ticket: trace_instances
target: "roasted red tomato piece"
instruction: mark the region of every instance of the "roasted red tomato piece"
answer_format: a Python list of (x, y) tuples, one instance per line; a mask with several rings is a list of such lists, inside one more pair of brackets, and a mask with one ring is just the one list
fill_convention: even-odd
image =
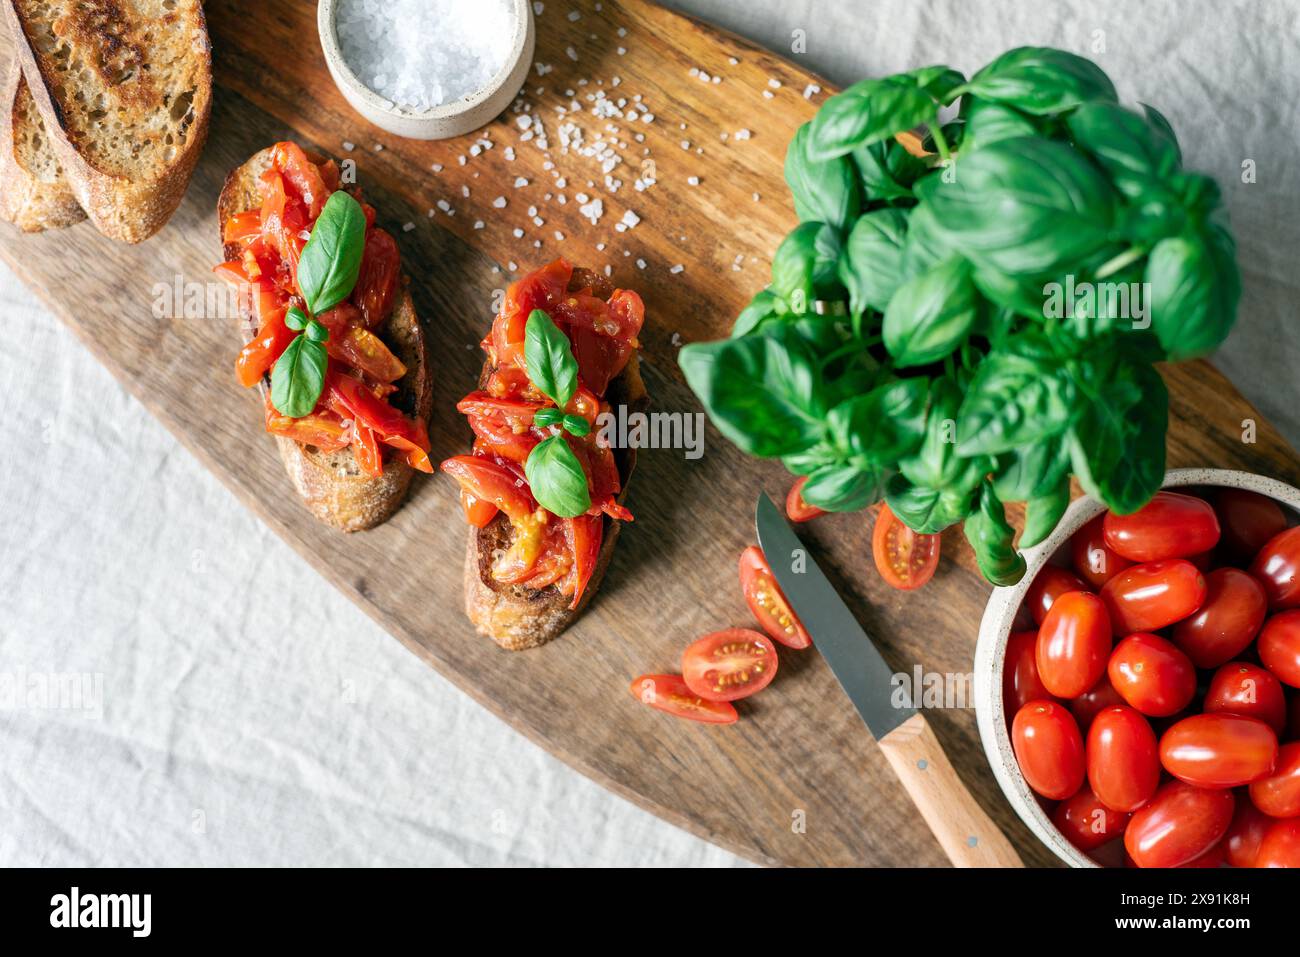
[(630, 687), (631, 692), (641, 703), (681, 718), (705, 723), (720, 724), (732, 724), (739, 718), (734, 706), (726, 702), (706, 700), (693, 693), (687, 686), (681, 676), (660, 674), (656, 675), (643, 675), (633, 680)]
[(1138, 632), (1127, 637), (1116, 646), (1110, 658), (1107, 670), (1111, 685), (1136, 710), (1150, 717), (1165, 717), (1176, 714), (1186, 708), (1196, 694), (1197, 682), (1195, 670), (1189, 658), (1170, 642), (1154, 634)]
[(787, 515), (791, 521), (798, 523), (806, 522), (825, 514), (824, 510), (808, 504), (804, 500), (801, 493), (808, 480), (807, 476), (801, 476), (795, 480), (787, 496), (786, 505)]
[(1112, 550), (1105, 542), (1104, 527), (1105, 513), (1085, 524), (1071, 539), (1071, 549), (1073, 565), (1078, 574), (1094, 589), (1101, 589), (1109, 579), (1134, 563)]
[(1161, 768), (1156, 736), (1146, 718), (1131, 707), (1118, 706), (1105, 709), (1098, 714), (1091, 724), (1086, 743), (1087, 773), (1088, 779), (1099, 801), (1114, 811), (1132, 812), (1144, 805), (1155, 793), (1160, 782)]
[(1206, 596), (1202, 605), (1194, 614), (1174, 625), (1172, 639), (1199, 669), (1215, 668), (1236, 657), (1252, 643), (1264, 622), (1267, 612), (1267, 600), (1262, 586), (1246, 572), (1233, 568), (1219, 568), (1205, 575)]
[(1257, 648), (1261, 661), (1268, 670), (1283, 683), (1295, 688), (1300, 688), (1300, 608), (1277, 614), (1266, 622), (1260, 633)]
[(1287, 720), (1287, 705), (1282, 685), (1273, 674), (1261, 666), (1248, 662), (1230, 662), (1218, 669), (1211, 681), (1203, 703), (1203, 710), (1208, 713), (1227, 713), (1256, 718), (1265, 722), (1280, 736), (1284, 733)]
[(883, 579), (895, 589), (912, 590), (922, 587), (933, 577), (940, 557), (940, 535), (917, 534), (895, 516), (886, 504), (881, 503), (876, 517), (872, 540), (875, 564)]
[(352, 298), (362, 315), (367, 328), (373, 330), (379, 327), (388, 317), (393, 307), (398, 288), (400, 273), (400, 255), (394, 238), (383, 229), (371, 229), (367, 235), (357, 283)]
[(1272, 773), (1276, 766), (1278, 754), (1277, 736), (1267, 725), (1257, 719), (1229, 714), (1199, 714), (1181, 720), (1166, 731), (1160, 740), (1160, 759), (1166, 771), (1183, 782), (1206, 788), (1230, 788), (1248, 784)]
[(683, 680), (693, 693), (709, 701), (732, 701), (747, 697), (765, 688), (775, 677), (778, 664), (776, 647), (768, 637), (750, 629), (731, 628), (703, 636), (685, 649), (682, 659)]
[(1250, 568), (1250, 573), (1263, 585), (1271, 609), (1282, 609), (1300, 606), (1300, 525), (1277, 534), (1265, 544), (1256, 557)]
[(811, 645), (811, 639), (781, 591), (761, 550), (756, 546), (749, 546), (741, 555), (739, 569), (742, 590), (751, 611), (766, 633), (774, 639), (792, 648), (801, 649)]
[(1058, 804), (1052, 815), (1052, 821), (1059, 831), (1078, 848), (1087, 853), (1122, 835), (1131, 817), (1129, 813), (1116, 811), (1101, 803), (1091, 788), (1085, 783), (1077, 793)]
[(1038, 573), (1028, 591), (1025, 601), (1036, 623), (1041, 625), (1055, 600), (1065, 593), (1073, 591), (1090, 592), (1091, 588), (1077, 576), (1067, 569), (1054, 565), (1047, 565)]
[(1074, 718), (1064, 707), (1054, 701), (1036, 700), (1028, 703), (1016, 714), (1012, 728), (1012, 741), (1018, 764), (1026, 781), (1035, 792), (1051, 800), (1063, 800), (1078, 791), (1085, 778), (1085, 753), (1083, 741)]
[(1182, 866), (1209, 851), (1226, 833), (1234, 815), (1235, 801), (1232, 791), (1224, 789), (1214, 790), (1196, 787), (1180, 781), (1171, 781), (1161, 787), (1151, 801), (1134, 813), (1125, 832), (1125, 847), (1136, 866), (1168, 868)]
[(1068, 699), (1083, 694), (1098, 683), (1105, 671), (1112, 644), (1111, 627), (1106, 610), (1097, 596), (1084, 592), (1070, 592), (1057, 599), (1040, 627), (1037, 648), (1038, 673), (1045, 687), (1055, 696)]
[(1204, 603), (1208, 588), (1205, 577), (1194, 565), (1184, 560), (1168, 560), (1148, 563), (1131, 567), (1116, 575), (1103, 586), (1101, 595), (1116, 635), (1155, 631), (1181, 620), (1196, 612)]
[(1129, 516), (1106, 512), (1103, 522), (1103, 532), (1106, 545), (1124, 558), (1140, 563), (1195, 556), (1213, 549), (1220, 539), (1220, 528), (1217, 516), (1209, 503), (1202, 499), (1169, 491), (1157, 492), (1147, 505)]
[(515, 475), (497, 463), (481, 456), (461, 455), (442, 461), (440, 469), (459, 482), (463, 490), (479, 502), (488, 503), (504, 512), (513, 521), (526, 520), (537, 507), (526, 487), (520, 487)]

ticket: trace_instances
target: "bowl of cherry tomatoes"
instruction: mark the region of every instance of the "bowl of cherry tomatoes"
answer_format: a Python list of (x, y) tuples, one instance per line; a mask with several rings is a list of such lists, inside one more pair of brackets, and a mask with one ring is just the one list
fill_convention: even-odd
[(982, 622), (975, 660), (975, 695), (980, 733), (999, 784), (1021, 818), (1061, 859), (1076, 867), (1300, 866), (1300, 490), (1269, 478), (1231, 470), (1183, 469), (1168, 472), (1163, 489), (1147, 506), (1132, 515), (1116, 515), (1088, 496), (1074, 501), (1051, 537), (1026, 553), (1027, 571), (1019, 585), (994, 590)]

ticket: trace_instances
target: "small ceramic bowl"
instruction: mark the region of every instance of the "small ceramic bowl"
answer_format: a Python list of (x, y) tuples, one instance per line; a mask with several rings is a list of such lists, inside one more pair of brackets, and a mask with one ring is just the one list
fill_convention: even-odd
[[(978, 728), (989, 761), (1005, 796), (1028, 827), (1060, 858), (1074, 867), (1098, 867), (1097, 863), (1070, 843), (1054, 825), (1021, 775), (1012, 747), (1003, 702), (1003, 667), (1007, 644), (1028, 589), (1041, 569), (1048, 563), (1068, 564), (1070, 537), (1104, 510), (1104, 504), (1086, 495), (1073, 502), (1053, 533), (1043, 542), (1025, 552), (1028, 570), (1018, 585), (994, 590), (982, 619), (974, 662), (974, 686)], [(1293, 525), (1300, 516), (1300, 490), (1284, 483), (1242, 471), (1206, 469), (1176, 469), (1166, 474), (1164, 487), (1231, 487), (1251, 490), (1278, 501), (1289, 514)]]
[(535, 25), (531, 3), (527, 0), (514, 0), (516, 27), (510, 54), (502, 68), (485, 88), (455, 101), (424, 111), (406, 110), (391, 103), (365, 85), (355, 74), (344, 58), (338, 41), (336, 18), (336, 0), (320, 0), (317, 17), (320, 39), (328, 68), (338, 88), (353, 108), (381, 129), (401, 137), (424, 140), (447, 139), (479, 129), (491, 121), (508, 107), (521, 88), (531, 64), (535, 47)]

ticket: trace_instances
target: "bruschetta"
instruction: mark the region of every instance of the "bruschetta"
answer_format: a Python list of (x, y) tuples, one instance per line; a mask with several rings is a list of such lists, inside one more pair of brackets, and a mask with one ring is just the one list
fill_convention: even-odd
[(354, 188), (341, 189), (337, 164), (285, 141), (258, 153), (228, 176), (217, 205), (225, 261), (216, 270), (240, 287), (240, 324), (245, 345), (235, 363), (238, 383), (259, 389), (267, 432), (274, 435), (291, 482), (311, 512), (323, 522), (350, 533), (383, 523), (402, 503), (415, 470), (432, 472), (427, 425), (433, 401), (426, 343), (392, 235), (374, 225), (375, 213)]
[(440, 468), (460, 483), (461, 503), (470, 526), (464, 572), (466, 611), (475, 627), (507, 650), (533, 649), (554, 639), (582, 612), (600, 585), (622, 523), (633, 519), (624, 502), (636, 455), (635, 448), (616, 448), (605, 433), (603, 415), (622, 405), (634, 413), (649, 405), (639, 368), (638, 339), (644, 319), (644, 304), (635, 292), (614, 289), (605, 277), (558, 260), (513, 283), (482, 347), (487, 354), (477, 389), (458, 403), (474, 434), (472, 453), (445, 460)]

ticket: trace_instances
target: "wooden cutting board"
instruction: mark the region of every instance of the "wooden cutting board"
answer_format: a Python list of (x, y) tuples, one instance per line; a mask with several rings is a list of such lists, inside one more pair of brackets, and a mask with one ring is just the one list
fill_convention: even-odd
[[(640, 290), (649, 308), (644, 340), (648, 386), (662, 411), (698, 410), (675, 365), (681, 343), (724, 335), (738, 309), (767, 281), (769, 256), (795, 219), (781, 176), (786, 142), (830, 92), (825, 82), (743, 40), (640, 0), (548, 0), (538, 22), (538, 61), (551, 69), (530, 74), (524, 98), (547, 132), (546, 153), (509, 112), (486, 130), (494, 146), (471, 155), (474, 137), (442, 143), (405, 142), (371, 127), (348, 108), (329, 79), (317, 42), (314, 4), (284, 0), (214, 0), (207, 5), (218, 87), (209, 142), (184, 204), (166, 230), (138, 248), (113, 244), (87, 226), (31, 238), (0, 228), (0, 255), (140, 401), (304, 558), (422, 659), (536, 743), (627, 799), (740, 855), (767, 864), (939, 865), (944, 857), (816, 652), (784, 653), (775, 685), (741, 707), (741, 722), (723, 729), (677, 721), (638, 704), (628, 692), (629, 680), (643, 672), (676, 670), (682, 647), (704, 631), (752, 623), (737, 585), (736, 558), (754, 539), (751, 523), (755, 492), (784, 495), (790, 481), (779, 467), (746, 459), (709, 427), (704, 457), (691, 462), (674, 449), (643, 452), (629, 502), (638, 519), (625, 530), (599, 598), (566, 637), (540, 650), (510, 655), (473, 633), (461, 615), (461, 568), (465, 531), (452, 482), (418, 478), (409, 503), (383, 528), (347, 538), (312, 521), (291, 492), (271, 440), (261, 432), (259, 402), (234, 383), (235, 324), (219, 316), (155, 318), (155, 285), (206, 281), (220, 253), (214, 207), (223, 177), (254, 151), (284, 137), (356, 162), (359, 182), (397, 238), (433, 345), (437, 397), (431, 429), (434, 460), (466, 449), (469, 434), (453, 403), (475, 383), (481, 358), (477, 349), (513, 261), (523, 273), (561, 254), (578, 263), (612, 267), (615, 282)], [(803, 531), (886, 657), (899, 671), (967, 672), (988, 590), (959, 534), (947, 535), (938, 576), (920, 593), (891, 592), (871, 570), (869, 517), (848, 515), (822, 518)], [(1210, 365), (1194, 363), (1166, 371), (1173, 397), (1169, 464), (1243, 468), (1300, 481), (1295, 453)], [(1032, 865), (1053, 862), (1002, 799), (979, 744), (973, 709), (932, 712), (931, 721), (963, 779)], [(561, 146), (565, 121), (581, 127), (585, 144), (611, 138), (622, 186), (611, 194), (598, 159)], [(654, 121), (592, 115), (596, 92), (644, 105)], [(594, 226), (580, 214), (577, 192), (603, 198), (604, 212)], [(614, 227), (630, 209), (641, 221), (626, 232)], [(1247, 418), (1258, 424), (1253, 444), (1241, 439)], [(633, 185), (649, 171), (657, 182), (644, 192)]]

